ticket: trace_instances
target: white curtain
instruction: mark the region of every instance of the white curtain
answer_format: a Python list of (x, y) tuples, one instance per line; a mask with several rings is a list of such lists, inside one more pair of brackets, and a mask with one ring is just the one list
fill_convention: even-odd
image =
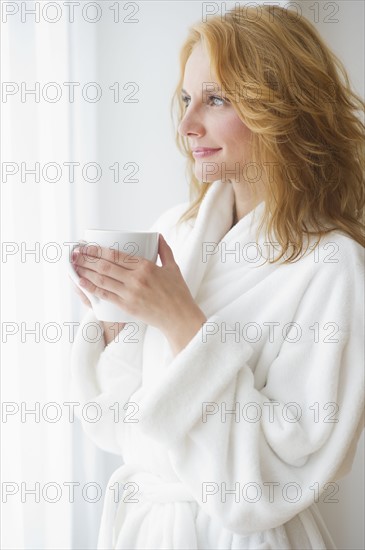
[[(76, 97), (74, 104), (69, 101), (67, 82), (95, 81), (95, 29), (79, 19), (71, 26), (65, 18), (53, 24), (41, 17), (38, 23), (31, 14), (21, 21), (21, 2), (16, 2), (19, 11), (2, 22), (2, 212), (2, 342), (3, 346), (1, 380), (2, 419), (2, 524), (1, 547), (9, 549), (45, 549), (92, 548), (96, 539), (103, 497), (97, 493), (106, 486), (105, 457), (83, 434), (77, 420), (70, 418), (69, 391), (69, 366), (73, 331), (85, 311), (73, 291), (66, 270), (69, 252), (68, 243), (81, 237), (85, 227), (98, 224), (98, 185), (82, 181), (79, 174), (86, 161), (95, 160), (97, 108)], [(67, 162), (80, 162), (74, 182), (70, 176)], [(86, 49), (87, 56), (75, 47), (76, 41)], [(35, 2), (25, 2), (26, 8), (35, 10)], [(80, 63), (80, 57), (88, 58), (88, 63)]]

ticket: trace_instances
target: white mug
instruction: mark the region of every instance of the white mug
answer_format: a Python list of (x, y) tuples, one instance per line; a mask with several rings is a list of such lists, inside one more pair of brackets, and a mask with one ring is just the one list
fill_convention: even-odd
[[(158, 247), (159, 233), (155, 232), (131, 231), (117, 230), (89, 229), (85, 231), (85, 241), (81, 241), (72, 248), (75, 248), (81, 244), (92, 246), (94, 253), (96, 246), (113, 249), (123, 253), (128, 254), (130, 262), (136, 261), (139, 256), (156, 263), (158, 253)], [(71, 278), (90, 300), (95, 315), (99, 321), (114, 322), (122, 322), (139, 321), (136, 318), (125, 312), (117, 305), (107, 300), (103, 300), (87, 290), (79, 284), (80, 277), (74, 269), (71, 260), (68, 265)], [(101, 252), (99, 249), (96, 256), (100, 256)]]

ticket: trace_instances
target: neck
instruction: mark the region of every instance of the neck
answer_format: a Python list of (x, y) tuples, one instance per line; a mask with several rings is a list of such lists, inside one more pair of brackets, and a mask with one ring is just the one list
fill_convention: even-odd
[(235, 182), (231, 182), (233, 189), (235, 198), (233, 208), (233, 219), (232, 224), (235, 225), (238, 221), (244, 217), (250, 212), (264, 199), (263, 192), (259, 192), (257, 197), (254, 197), (247, 185), (238, 184)]

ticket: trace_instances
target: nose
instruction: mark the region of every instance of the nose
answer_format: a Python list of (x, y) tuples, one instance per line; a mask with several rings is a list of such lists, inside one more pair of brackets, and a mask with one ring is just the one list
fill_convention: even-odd
[(179, 124), (178, 129), (179, 134), (184, 137), (196, 136), (200, 137), (200, 136), (204, 135), (205, 131), (204, 126), (197, 112), (193, 110), (188, 106), (185, 111), (184, 115)]

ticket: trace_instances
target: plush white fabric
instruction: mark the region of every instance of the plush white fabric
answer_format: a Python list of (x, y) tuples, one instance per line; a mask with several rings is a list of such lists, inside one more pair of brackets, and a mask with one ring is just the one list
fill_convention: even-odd
[[(91, 310), (84, 318), (73, 345), (71, 360), (71, 394), (73, 401), (98, 403), (103, 414), (96, 423), (79, 416), (86, 432), (100, 448), (122, 456), (125, 464), (115, 471), (108, 484), (98, 542), (98, 549), (277, 549), (336, 548), (315, 505), (318, 499), (337, 499), (335, 481), (349, 471), (364, 421), (363, 411), (364, 389), (363, 360), (364, 248), (340, 231), (332, 232), (323, 239), (317, 252), (310, 251), (295, 264), (263, 263), (270, 250), (262, 233), (257, 241), (262, 251), (255, 262), (255, 244), (255, 232), (264, 206), (263, 202), (231, 228), (234, 196), (231, 184), (217, 181), (209, 188), (195, 220), (184, 223), (178, 230), (174, 225), (188, 204), (181, 204), (165, 212), (151, 228), (165, 236), (193, 296), (208, 320), (183, 350), (174, 357), (162, 332), (141, 322), (127, 324), (117, 338), (104, 348), (103, 338), (91, 343), (84, 330), (88, 323), (100, 326)], [(204, 250), (212, 250), (216, 242), (215, 254), (204, 257)], [(120, 495), (115, 495), (115, 482), (119, 483)], [(240, 252), (224, 256), (224, 250)], [(118, 403), (120, 416), (115, 417)]]

